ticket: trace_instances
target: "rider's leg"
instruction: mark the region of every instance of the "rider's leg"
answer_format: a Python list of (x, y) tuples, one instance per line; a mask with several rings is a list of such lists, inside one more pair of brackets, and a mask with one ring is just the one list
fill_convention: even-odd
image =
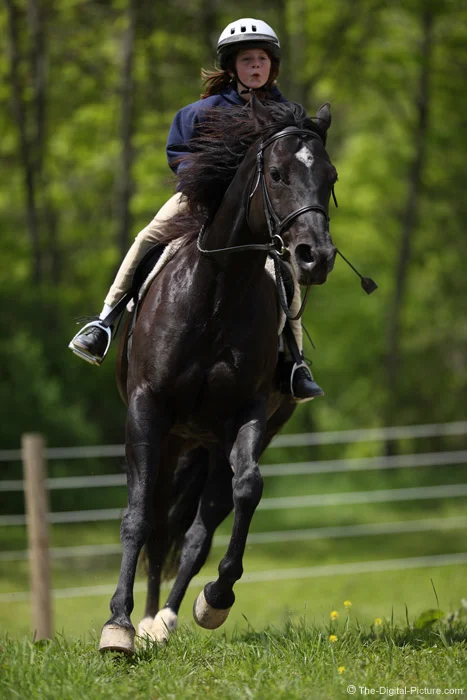
[(118, 271), (115, 279), (105, 299), (105, 304), (112, 308), (117, 302), (130, 288), (134, 273), (138, 264), (142, 259), (148, 250), (155, 244), (159, 243), (164, 232), (165, 223), (185, 208), (185, 201), (181, 200), (182, 194), (178, 192), (163, 205), (154, 218), (143, 230), (139, 232), (123, 261)]
[[(284, 335), (287, 347), (292, 358), (291, 362), (285, 362), (284, 365), (285, 370), (284, 375), (283, 390), (287, 393), (291, 393), (295, 400), (299, 403), (305, 402), (317, 397), (324, 395), (324, 392), (314, 380), (310, 370), (303, 358), (303, 334), (301, 320), (288, 320), (288, 328), (284, 328)], [(291, 304), (290, 311), (295, 316), (299, 312), (301, 304), (300, 286), (295, 284), (294, 296)]]
[(181, 199), (181, 193), (175, 193), (162, 207), (151, 222), (139, 232), (124, 259), (118, 271), (115, 279), (105, 299), (104, 306), (98, 320), (86, 325), (73, 339), (69, 347), (81, 357), (91, 363), (101, 365), (108, 348), (109, 333), (99, 321), (104, 321), (120, 299), (129, 291), (136, 268), (148, 250), (154, 245), (160, 242), (166, 222), (178, 213), (186, 206), (185, 201)]

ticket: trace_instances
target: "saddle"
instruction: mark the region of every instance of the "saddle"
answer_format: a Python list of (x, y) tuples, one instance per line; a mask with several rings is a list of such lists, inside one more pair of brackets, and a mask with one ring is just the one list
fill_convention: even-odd
[(159, 243), (153, 246), (148, 250), (139, 263), (134, 273), (130, 290), (118, 303), (123, 305), (122, 312), (126, 306), (129, 317), (125, 324), (123, 332), (125, 336), (125, 354), (128, 359), (132, 343), (132, 335), (141, 302), (150, 285), (147, 284), (144, 290), (144, 286), (153, 273), (163, 254), (166, 249), (166, 244)]
[(166, 244), (159, 243), (150, 248), (139, 263), (134, 273), (131, 288), (131, 297), (134, 301), (136, 306), (139, 297), (139, 293), (144, 283), (150, 274), (154, 269), (157, 263), (161, 257), (166, 247)]

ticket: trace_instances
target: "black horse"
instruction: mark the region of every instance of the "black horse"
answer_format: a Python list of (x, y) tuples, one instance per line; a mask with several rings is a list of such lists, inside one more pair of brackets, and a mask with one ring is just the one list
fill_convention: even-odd
[[(205, 562), (216, 526), (234, 509), (234, 521), (229, 546), (219, 565), (217, 580), (208, 584), (195, 601), (194, 617), (201, 626), (212, 629), (223, 623), (234, 601), (233, 585), (243, 575), (242, 560), (250, 523), (262, 494), (262, 480), (258, 460), (265, 447), (295, 409), (292, 399), (279, 393), (275, 379), (278, 350), (279, 307), (276, 286), (264, 269), (267, 254), (287, 256), (300, 285), (323, 284), (333, 267), (336, 251), (328, 231), (328, 203), (337, 175), (325, 149), (326, 133), (332, 119), (326, 103), (312, 120), (297, 104), (259, 103), (253, 96), (250, 107), (210, 111), (183, 175), (183, 189), (191, 209), (167, 223), (167, 240), (183, 236), (183, 245), (156, 278), (142, 304), (134, 330), (128, 366), (122, 361), (121, 391), (127, 399), (126, 452), (128, 467), (128, 506), (121, 525), (123, 555), (118, 585), (110, 604), (112, 616), (103, 629), (99, 648), (133, 653), (135, 631), (131, 622), (134, 578), (139, 554), (145, 545), (148, 565), (148, 592), (146, 612), (138, 633), (162, 641), (176, 625), (178, 610), (189, 582)], [(178, 574), (165, 606), (159, 610), (159, 592), (162, 569), (179, 543)]]

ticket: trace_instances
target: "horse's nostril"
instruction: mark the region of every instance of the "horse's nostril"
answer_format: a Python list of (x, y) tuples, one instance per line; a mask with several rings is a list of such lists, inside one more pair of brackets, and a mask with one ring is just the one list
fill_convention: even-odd
[(296, 255), (299, 260), (307, 264), (311, 264), (315, 262), (316, 259), (312, 249), (309, 245), (303, 244), (299, 244), (296, 249)]

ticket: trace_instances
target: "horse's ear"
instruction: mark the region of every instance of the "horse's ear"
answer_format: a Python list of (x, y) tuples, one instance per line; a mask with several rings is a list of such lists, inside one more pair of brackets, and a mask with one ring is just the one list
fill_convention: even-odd
[(322, 128), (326, 131), (328, 130), (331, 124), (331, 115), (330, 104), (326, 102), (319, 108), (316, 114), (316, 118)]
[(270, 116), (267, 110), (256, 96), (255, 92), (253, 91), (251, 92), (250, 103), (252, 115), (255, 126), (255, 131), (261, 131), (266, 124), (270, 123)]

